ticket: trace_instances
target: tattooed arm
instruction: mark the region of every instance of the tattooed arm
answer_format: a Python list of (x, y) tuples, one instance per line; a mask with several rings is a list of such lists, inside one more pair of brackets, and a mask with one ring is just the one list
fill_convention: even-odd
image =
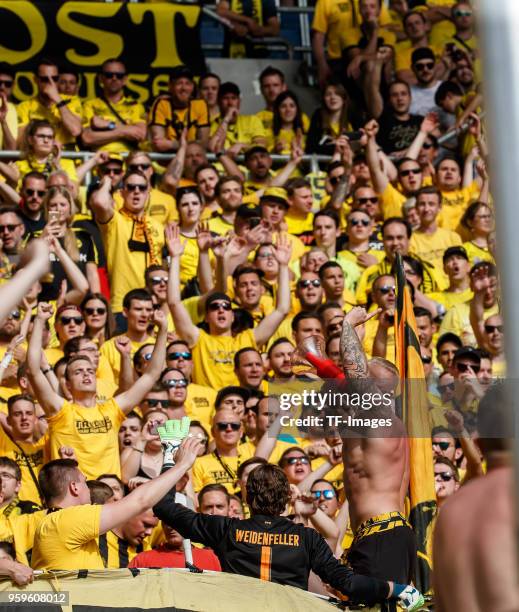
[(368, 366), (367, 359), (358, 336), (354, 328), (363, 324), (373, 317), (380, 313), (380, 309), (368, 314), (364, 308), (356, 306), (344, 317), (340, 344), (341, 358), (344, 373), (347, 379), (359, 379), (368, 377)]

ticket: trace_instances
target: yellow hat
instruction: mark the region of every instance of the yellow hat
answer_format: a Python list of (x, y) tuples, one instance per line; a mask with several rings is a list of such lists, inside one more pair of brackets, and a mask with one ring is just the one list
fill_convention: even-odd
[(288, 208), (289, 206), (287, 193), (284, 188), (276, 187), (268, 187), (264, 192), (260, 199), (260, 203), (267, 201), (272, 201), (280, 203), (284, 205)]

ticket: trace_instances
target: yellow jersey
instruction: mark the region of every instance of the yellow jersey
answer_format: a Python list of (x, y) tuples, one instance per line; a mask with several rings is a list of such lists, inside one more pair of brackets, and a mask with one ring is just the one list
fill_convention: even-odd
[(107, 260), (107, 266), (111, 289), (111, 303), (113, 311), (117, 313), (122, 311), (122, 304), (124, 296), (131, 290), (143, 286), (146, 268), (153, 263), (162, 262), (162, 252), (164, 245), (164, 227), (156, 219), (145, 217), (144, 221), (148, 228), (148, 234), (151, 238), (151, 245), (142, 230), (141, 225), (121, 211), (115, 211), (112, 217), (107, 223), (99, 223)]
[(248, 347), (257, 348), (253, 331), (249, 329), (235, 336), (217, 336), (208, 334), (204, 330), (200, 330), (198, 340), (192, 348), (193, 364), (193, 381), (198, 384), (211, 387), (216, 390), (232, 385), (240, 385), (234, 370), (234, 354), (242, 348)]
[(148, 123), (151, 127), (156, 126), (164, 127), (166, 131), (166, 138), (178, 140), (184, 128), (188, 128), (187, 139), (188, 141), (197, 139), (197, 133), (199, 128), (209, 127), (209, 113), (207, 103), (203, 100), (199, 99), (191, 100), (186, 108), (174, 108), (172, 100), (170, 96), (161, 96), (155, 100), (150, 112)]
[[(470, 345), (476, 347), (477, 345), (473, 330), (470, 321), (470, 303), (465, 302), (453, 306), (446, 314), (442, 321), (439, 332), (440, 336), (448, 332), (454, 333), (461, 338), (463, 345)], [(499, 306), (497, 303), (492, 307), (484, 310), (484, 319), (499, 313)]]
[[(55, 139), (60, 143), (64, 145), (71, 145), (75, 144), (75, 137), (70, 134), (63, 126), (60, 110), (53, 104), (49, 107), (42, 104), (38, 97), (35, 97), (18, 104), (17, 108), (19, 128), (25, 128), (29, 122), (36, 119), (49, 121), (55, 132)], [(67, 107), (69, 111), (81, 119), (82, 115), (82, 108), (80, 99), (75, 96), (62, 96), (62, 100), (68, 101)]]
[[(147, 202), (145, 206), (145, 212), (148, 216), (164, 226), (178, 219), (175, 199), (170, 195), (156, 188), (152, 188)], [(123, 200), (119, 190), (113, 194), (115, 210), (120, 210), (123, 206)]]
[[(235, 123), (228, 125), (226, 133), (224, 148), (228, 148), (237, 143), (243, 143), (249, 145), (256, 143), (261, 138), (265, 143), (267, 135), (260, 119), (255, 115), (238, 115)], [(221, 118), (213, 124), (211, 135), (215, 134), (221, 122)]]
[(126, 417), (113, 398), (107, 402), (98, 404), (94, 407), (86, 407), (68, 401), (64, 401), (63, 407), (55, 414), (47, 418), (49, 428), (51, 460), (59, 458), (59, 447), (64, 446), (70, 446), (75, 450), (80, 469), (88, 479), (95, 479), (102, 473), (114, 473), (120, 476), (120, 467), (118, 433), (120, 426)]
[(21, 563), (30, 566), (35, 534), (38, 527), (42, 520), (47, 516), (48, 510), (44, 509), (30, 514), (11, 515), (7, 520), (0, 520), (0, 539), (14, 543), (16, 554), (16, 560)]
[(450, 191), (442, 191), (442, 207), (438, 219), (439, 226), (446, 229), (457, 230), (458, 226), (465, 211), (472, 202), (477, 201), (481, 190), (477, 182), (473, 181), (470, 186)]
[(417, 230), (413, 232), (410, 241), (410, 250), (422, 260), (427, 262), (433, 266), (440, 276), (441, 274), (447, 282), (447, 276), (443, 270), (443, 254), (447, 248), (454, 246), (461, 245), (462, 241), (458, 233), (454, 231), (438, 227), (434, 233), (430, 234)]
[(187, 388), (187, 397), (185, 402), (186, 412), (191, 419), (200, 421), (205, 428), (209, 431), (211, 428), (212, 420), (215, 410), (214, 406), (217, 393), (213, 388), (193, 383), (190, 383)]
[(239, 487), (237, 480), (237, 472), (240, 465), (248, 459), (254, 456), (255, 447), (252, 443), (248, 442), (238, 446), (238, 452), (237, 456), (227, 457), (219, 456), (216, 452), (196, 458), (192, 471), (193, 479), (193, 487), (196, 493), (208, 484), (220, 484), (224, 485), (230, 494), (235, 494)]
[(113, 569), (126, 568), (131, 560), (139, 553), (151, 549), (149, 538), (144, 538), (143, 542), (137, 546), (133, 546), (123, 539), (117, 536), (112, 530), (106, 533), (99, 535), (98, 542), (99, 552), (105, 567), (109, 569)]
[[(100, 355), (109, 365), (111, 369), (114, 381), (119, 381), (121, 359), (121, 355), (117, 349), (115, 343), (117, 336), (115, 336), (104, 343), (100, 350)], [(143, 342), (131, 341), (131, 350), (130, 356), (133, 361), (133, 357), (140, 347), (146, 344), (155, 344), (155, 337), (149, 336)]]
[(41, 522), (36, 530), (32, 555), (32, 569), (65, 570), (90, 569), (104, 569), (104, 564), (100, 554), (97, 539), (99, 535), (100, 518), (103, 505), (80, 505), (59, 510), (48, 514)]
[(475, 244), (471, 241), (463, 243), (463, 245), (469, 258), (471, 266), (481, 261), (489, 262), (495, 264), (495, 260), (493, 255), (488, 247), (481, 247)]
[[(30, 158), (18, 160), (15, 164), (20, 174), (18, 185), (19, 190), (21, 187), (23, 177), (30, 172), (39, 172), (43, 174), (47, 177), (54, 171), (54, 165), (50, 161), (40, 162), (31, 157)], [(60, 159), (56, 165), (67, 174), (67, 175), (72, 182), (76, 183), (78, 179), (77, 178), (76, 167), (73, 160), (67, 159)]]

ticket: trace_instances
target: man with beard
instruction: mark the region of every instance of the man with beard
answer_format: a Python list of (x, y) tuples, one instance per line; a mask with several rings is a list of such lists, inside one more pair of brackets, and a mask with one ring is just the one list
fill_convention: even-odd
[(0, 208), (0, 240), (2, 243), (2, 249), (10, 264), (15, 265), (20, 261), (22, 246), (25, 229), (22, 214), (18, 207), (12, 206)]
[(210, 214), (219, 210), (219, 204), (216, 195), (216, 186), (220, 178), (218, 171), (212, 164), (201, 164), (196, 170), (194, 176), (195, 181), (204, 204), (204, 211), (201, 215)]
[(6, 183), (2, 183), (0, 189), (0, 195), (7, 203), (19, 206), (20, 211), (25, 228), (25, 232), (29, 234), (42, 231), (46, 222), (43, 213), (43, 201), (47, 191), (46, 180), (44, 175), (39, 172), (31, 171), (23, 176), (20, 192), (20, 195)]
[(217, 234), (224, 235), (228, 232), (234, 230), (234, 226), (237, 210), (242, 203), (243, 193), (243, 184), (240, 176), (231, 175), (220, 177), (215, 189), (215, 193), (217, 200), (222, 212), (211, 218), (208, 223), (209, 230)]

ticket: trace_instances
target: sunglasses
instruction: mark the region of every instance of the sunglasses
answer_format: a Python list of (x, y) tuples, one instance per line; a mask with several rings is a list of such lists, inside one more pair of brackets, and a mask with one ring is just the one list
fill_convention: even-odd
[(4, 86), (9, 88), (13, 86), (13, 80), (4, 79), (0, 79), (0, 86)]
[(362, 225), (363, 227), (367, 227), (370, 225), (370, 221), (362, 219), (363, 220), (355, 219), (350, 219), (350, 221), (349, 222), (352, 227), (354, 227)]
[(122, 173), (122, 168), (117, 168), (110, 167), (106, 168), (101, 168), (101, 171), (103, 175), (110, 175), (108, 174), (121, 175)]
[(9, 313), (8, 318), (13, 318), (11, 319), (19, 320), (21, 317), (21, 312), (18, 310), (14, 310)]
[(480, 365), (478, 364), (469, 364), (461, 362), (457, 362), (456, 364), (456, 368), (460, 373), (464, 373), (468, 371), (470, 367), (474, 372), (476, 375), (480, 370)]
[(290, 457), (285, 460), (285, 464), (288, 465), (295, 465), (299, 463), (304, 465), (308, 465), (310, 462), (307, 456), (298, 456), (296, 457)]
[(454, 391), (455, 389), (455, 384), (453, 383), (449, 383), (444, 385), (439, 385), (438, 388), (440, 392), (441, 393), (442, 393), (446, 391)]
[(36, 195), (41, 198), (45, 196), (46, 192), (45, 190), (38, 190), (27, 188), (25, 191), (26, 195), (30, 197)]
[(433, 363), (432, 362), (432, 357), (428, 356), (421, 356), (422, 363), (427, 364)]
[(435, 479), (439, 478), (444, 482), (449, 482), (454, 479), (454, 475), (452, 474), (442, 472), (440, 473), (435, 473)]
[(329, 177), (330, 184), (334, 186), (338, 184), (340, 181), (343, 175), (341, 175), (339, 176)]
[(86, 314), (91, 316), (96, 314), (99, 315), (103, 315), (107, 312), (106, 308), (102, 307), (97, 308), (89, 307), (85, 307), (84, 310)]
[(367, 203), (377, 204), (379, 201), (378, 197), (359, 197), (357, 200), (358, 204), (369, 204)]
[(237, 422), (220, 422), (216, 424), (217, 429), (222, 432), (227, 430), (229, 426), (234, 432), (239, 431), (240, 427), (241, 427), (241, 423)]
[(504, 333), (504, 326), (502, 325), (495, 325), (485, 324), (484, 327), (486, 333), (491, 334), (497, 331), (502, 334)]
[(174, 360), (181, 358), (185, 359), (186, 360), (191, 360), (192, 358), (192, 353), (188, 352), (172, 352), (167, 355), (167, 359)]
[(325, 499), (334, 499), (335, 497), (335, 492), (332, 490), (324, 490), (322, 491), (313, 491), (312, 494), (315, 499), (319, 499), (322, 497)]
[(52, 82), (57, 83), (59, 78), (57, 75), (49, 77), (50, 76), (39, 76), (38, 74), (37, 79), (44, 83), (50, 83), (52, 80)]
[(187, 387), (188, 382), (187, 379), (172, 379), (168, 380), (162, 381), (162, 383), (165, 387), (170, 388), (178, 388), (176, 387), (182, 388)]
[(311, 286), (317, 288), (321, 286), (321, 281), (317, 279), (309, 280), (311, 279), (307, 279), (305, 280), (301, 280), (298, 282), (298, 286), (304, 288), (308, 288)]
[(68, 325), (73, 322), (75, 323), (73, 324), (79, 325), (83, 322), (83, 318), (79, 316), (74, 317), (68, 316), (64, 316), (60, 317), (60, 322), (64, 325)]
[(110, 79), (114, 78), (118, 79), (122, 79), (126, 76), (125, 72), (104, 71), (102, 74), (104, 78)]
[(416, 63), (415, 66), (416, 70), (420, 71), (425, 70), (432, 70), (434, 67), (434, 62), (430, 61), (431, 62), (426, 62)]
[(457, 17), (468, 17), (472, 16), (472, 11), (466, 10), (456, 10), (458, 11), (454, 11), (454, 16)]
[(151, 277), (150, 279), (152, 284), (154, 285), (167, 284), (168, 282), (168, 278), (166, 277)]
[(212, 303), (208, 305), (208, 310), (214, 312), (219, 310), (222, 309), (225, 311), (229, 311), (233, 308), (232, 307), (231, 303), (227, 302), (212, 302)]
[(391, 292), (396, 293), (396, 289), (395, 286), (388, 286), (384, 285), (386, 286), (382, 286), (377, 289), (382, 295), (386, 295), (390, 293)]
[(127, 190), (131, 192), (139, 191), (142, 193), (146, 192), (149, 186), (140, 184), (127, 183), (126, 186), (126, 190)]
[(269, 252), (265, 253), (258, 253), (256, 256), (257, 259), (261, 259), (274, 258), (274, 254), (272, 252)]
[(15, 229), (21, 225), (22, 224), (7, 224), (5, 225), (0, 225), (0, 233), (7, 231), (10, 233), (12, 233)]
[(446, 441), (442, 441), (444, 442), (432, 442), (433, 449), (436, 446), (440, 448), (443, 452), (444, 451), (448, 450), (450, 443)]
[(418, 175), (422, 173), (421, 169), (416, 168), (414, 169), (401, 170), (399, 173), (401, 177), (406, 177), (412, 174), (414, 175)]
[(143, 171), (148, 169), (151, 167), (151, 163), (143, 163), (139, 164), (130, 164), (129, 166), (129, 170), (133, 172), (138, 171)]
[(433, 143), (425, 143), (421, 146), (426, 150), (428, 150), (434, 146)]
[(162, 399), (147, 399), (145, 400), (148, 406), (153, 408), (155, 407), (159, 407), (166, 408), (170, 407), (170, 400)]

